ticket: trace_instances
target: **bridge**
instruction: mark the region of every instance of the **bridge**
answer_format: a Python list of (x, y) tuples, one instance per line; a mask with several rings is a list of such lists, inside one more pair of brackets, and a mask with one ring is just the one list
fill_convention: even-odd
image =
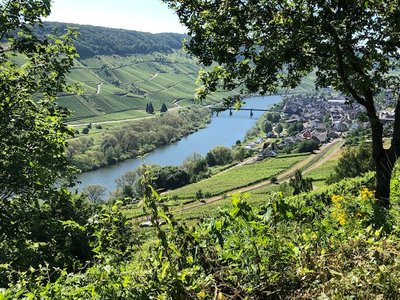
[(271, 112), (283, 112), (282, 110), (272, 109), (267, 109), (249, 108), (241, 108), (227, 107), (223, 107), (209, 106), (209, 107), (211, 110), (212, 115), (216, 112), (218, 117), (219, 112), (229, 110), (229, 115), (232, 116), (234, 110), (235, 111), (250, 111), (250, 117), (252, 117), (254, 111)]

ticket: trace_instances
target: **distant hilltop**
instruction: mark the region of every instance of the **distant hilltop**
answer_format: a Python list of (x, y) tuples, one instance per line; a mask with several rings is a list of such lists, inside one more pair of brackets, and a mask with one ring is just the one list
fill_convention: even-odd
[(147, 54), (155, 52), (168, 53), (182, 48), (182, 41), (189, 36), (184, 34), (174, 33), (161, 33), (155, 34), (136, 31), (123, 29), (118, 29), (88, 25), (83, 25), (54, 22), (44, 22), (44, 28), (36, 28), (38, 34), (57, 33), (61, 34), (69, 27), (77, 28), (79, 32), (79, 37), (75, 44), (79, 54), (82, 59), (93, 57), (97, 55), (110, 55), (127, 56), (137, 54)]

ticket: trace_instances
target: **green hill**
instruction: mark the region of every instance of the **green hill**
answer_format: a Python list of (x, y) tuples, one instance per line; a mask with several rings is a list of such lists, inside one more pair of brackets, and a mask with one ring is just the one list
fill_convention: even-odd
[[(77, 123), (97, 121), (107, 118), (107, 120), (117, 120), (144, 116), (146, 104), (151, 102), (156, 110), (160, 109), (164, 102), (168, 108), (190, 105), (193, 101), (195, 91), (197, 87), (196, 80), (200, 66), (195, 59), (188, 56), (181, 48), (185, 35), (172, 33), (155, 34), (101, 27), (50, 22), (45, 24), (44, 28), (39, 33), (63, 32), (68, 26), (77, 28), (80, 33), (75, 45), (80, 56), (76, 61), (69, 77), (70, 82), (81, 83), (84, 91), (82, 95), (60, 95), (59, 104), (73, 111), (73, 115), (69, 120)], [(230, 93), (219, 93), (210, 97), (207, 101), (211, 102), (219, 101)]]
[(45, 22), (43, 29), (38, 28), (37, 32), (41, 34), (56, 33), (63, 33), (69, 27), (76, 28), (79, 32), (79, 37), (75, 44), (76, 48), (82, 59), (90, 58), (97, 55), (110, 55), (127, 56), (135, 54), (147, 54), (155, 52), (169, 53), (182, 47), (182, 40), (187, 36), (183, 34), (173, 33), (164, 33), (156, 34), (120, 29), (109, 28), (96, 26), (71, 24), (54, 22)]

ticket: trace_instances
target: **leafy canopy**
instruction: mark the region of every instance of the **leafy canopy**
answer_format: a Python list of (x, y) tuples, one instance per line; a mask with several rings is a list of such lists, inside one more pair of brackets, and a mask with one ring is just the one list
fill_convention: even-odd
[[(242, 94), (253, 93), (267, 94), (275, 92), (280, 88), (292, 88), (298, 85), (303, 77), (314, 70), (316, 87), (325, 87), (330, 86), (348, 96), (350, 101), (356, 101), (365, 107), (372, 131), (372, 153), (376, 166), (376, 190), (375, 197), (385, 206), (389, 206), (390, 182), (394, 165), (400, 154), (400, 103), (399, 99), (400, 77), (395, 71), (399, 68), (400, 48), (400, 9), (397, 1), (393, 0), (267, 0), (226, 0), (222, 1), (202, 0), (163, 0), (176, 10), (180, 19), (188, 28), (188, 32), (191, 38), (186, 44), (186, 48), (206, 66), (216, 65), (209, 71), (202, 71), (199, 80), (203, 86), (196, 94), (201, 100), (209, 93), (219, 89), (230, 90), (239, 88)], [(391, 89), (396, 98), (395, 118), (391, 146), (388, 150), (383, 147), (383, 127), (375, 103), (377, 94)], [(239, 101), (240, 97), (228, 99), (229, 104)]]
[[(68, 165), (65, 154), (66, 139), (73, 134), (63, 121), (69, 112), (57, 106), (56, 100), (58, 92), (72, 92), (72, 87), (67, 86), (66, 77), (77, 54), (72, 44), (75, 33), (69, 31), (60, 37), (51, 36), (39, 37), (32, 34), (32, 26), (41, 24), (40, 17), (50, 14), (50, 0), (37, 1), (18, 0), (16, 1), (0, 1), (0, 196), (0, 265), (9, 267), (16, 271), (26, 271), (30, 267), (47, 266), (74, 268), (89, 260), (91, 253), (87, 231), (83, 226), (93, 211), (82, 198), (71, 194), (64, 186), (71, 182), (72, 170)], [(4, 268), (0, 268), (0, 286), (4, 287), (16, 277), (6, 277)]]
[(262, 93), (276, 92), (278, 87), (295, 87), (305, 75), (316, 69), (316, 84), (323, 87), (331, 85), (337, 89), (362, 101), (361, 97), (367, 88), (374, 94), (386, 88), (398, 86), (399, 77), (388, 74), (397, 67), (400, 53), (398, 52), (399, 42), (400, 14), (397, 1), (369, 0), (356, 1), (284, 0), (246, 0), (207, 1), (203, 0), (163, 0), (176, 10), (181, 21), (188, 27), (191, 38), (186, 45), (188, 51), (198, 57), (203, 64), (209, 66), (215, 61), (219, 64), (210, 71), (201, 74), (201, 81), (205, 86), (202, 96), (217, 89), (219, 83), (225, 89), (232, 89), (239, 85), (243, 92)]
[(64, 153), (65, 142), (66, 138), (72, 135), (63, 120), (67, 116), (68, 112), (57, 106), (55, 101), (58, 92), (71, 90), (66, 85), (66, 76), (73, 63), (73, 58), (77, 55), (72, 44), (73, 33), (69, 32), (58, 38), (51, 36), (41, 39), (31, 34), (31, 25), (40, 24), (40, 16), (47, 16), (50, 11), (50, 1), (0, 1), (0, 37), (3, 42), (0, 46), (0, 157), (0, 198), (4, 200), (12, 196), (41, 192), (52, 189), (54, 182), (67, 175), (68, 168)]

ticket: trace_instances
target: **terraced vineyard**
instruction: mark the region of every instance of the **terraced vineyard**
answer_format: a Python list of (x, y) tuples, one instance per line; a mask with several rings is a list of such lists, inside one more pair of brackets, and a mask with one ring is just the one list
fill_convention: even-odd
[[(79, 95), (59, 95), (59, 104), (71, 110), (74, 114), (67, 120), (71, 123), (75, 121), (79, 124), (92, 122), (106, 116), (108, 120), (123, 120), (126, 114), (132, 118), (142, 117), (147, 103), (151, 102), (157, 112), (164, 102), (168, 108), (180, 106), (187, 106), (192, 104), (197, 86), (196, 81), (201, 65), (181, 49), (184, 35), (170, 33), (154, 35), (149, 33), (113, 29), (93, 26), (73, 25), (78, 28), (80, 35), (76, 42), (76, 47), (81, 57), (75, 60), (75, 65), (68, 77), (70, 82), (82, 84), (83, 93)], [(220, 102), (224, 98), (235, 93), (233, 92), (219, 92), (208, 97), (206, 103)], [(48, 22), (45, 27), (45, 31), (51, 32), (57, 27), (62, 32), (69, 25), (62, 23), (54, 23)], [(313, 89), (312, 76), (302, 81), (298, 91), (305, 91)]]
[[(82, 95), (60, 95), (58, 103), (72, 111), (74, 115), (68, 120), (71, 122), (76, 121), (88, 123), (102, 118), (118, 120), (128, 115), (133, 118), (144, 116), (146, 104), (151, 102), (157, 112), (164, 102), (169, 109), (178, 105), (185, 106), (193, 102), (194, 94), (197, 87), (196, 80), (200, 67), (194, 59), (188, 58), (182, 50), (178, 50), (172, 53), (137, 54), (126, 57), (112, 56), (97, 56), (92, 58), (77, 60), (74, 68), (69, 76), (69, 82), (81, 83), (83, 91)], [(211, 96), (207, 101), (212, 102), (219, 101), (230, 94), (225, 92)], [(122, 111), (127, 113), (121, 116)]]
[(308, 154), (304, 155), (288, 156), (281, 156), (274, 158), (270, 158), (260, 162), (230, 169), (210, 178), (184, 187), (173, 191), (167, 194), (172, 199), (194, 199), (199, 190), (203, 194), (209, 196), (214, 196), (223, 194), (234, 189), (244, 187), (270, 178), (278, 174), (292, 166), (294, 164), (304, 159)]

